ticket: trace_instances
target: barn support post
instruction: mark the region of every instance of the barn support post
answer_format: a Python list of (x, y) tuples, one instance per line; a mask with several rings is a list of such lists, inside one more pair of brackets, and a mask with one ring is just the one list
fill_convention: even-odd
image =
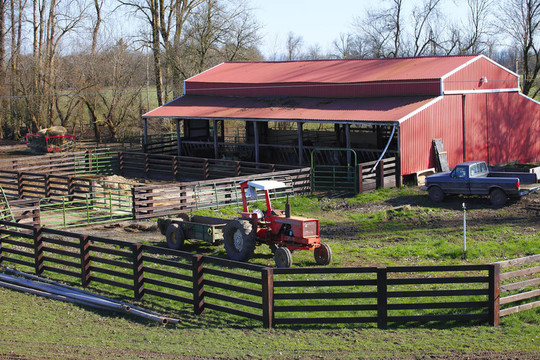
[(147, 118), (144, 118), (143, 121), (143, 152), (145, 152), (146, 154), (148, 142), (148, 122)]
[(488, 288), (489, 292), (488, 299), (488, 312), (489, 324), (492, 326), (499, 326), (500, 294), (500, 264), (491, 264), (489, 268), (489, 283)]
[(213, 136), (214, 154), (214, 158), (217, 159), (218, 159), (219, 155), (218, 142), (218, 133), (217, 129), (218, 125), (218, 120), (213, 119)]
[(176, 119), (176, 129), (177, 147), (177, 156), (180, 157), (181, 155), (181, 148), (182, 144), (180, 126), (180, 119)]
[(274, 280), (272, 268), (266, 268), (262, 270), (262, 297), (263, 319), (263, 327), (268, 328), (273, 328), (274, 324), (274, 308), (273, 310), (274, 302), (274, 289), (273, 284)]
[(298, 163), (300, 166), (303, 165), (303, 128), (303, 123), (301, 122), (297, 122), (297, 126), (298, 144)]
[(253, 121), (254, 139), (254, 144), (255, 150), (254, 148), (255, 156), (255, 162), (259, 163), (259, 139), (258, 126), (256, 121)]
[[(346, 124), (344, 125), (345, 139), (345, 145), (346, 149), (350, 149), (351, 148), (350, 135), (350, 124)], [(347, 160), (347, 166), (350, 166), (351, 164), (351, 152), (349, 151), (346, 152)]]

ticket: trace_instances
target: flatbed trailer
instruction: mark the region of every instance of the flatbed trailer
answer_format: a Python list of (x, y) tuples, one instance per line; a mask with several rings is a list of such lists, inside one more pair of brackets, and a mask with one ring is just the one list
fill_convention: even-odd
[(158, 226), (162, 234), (166, 236), (166, 240), (169, 248), (179, 250), (183, 248), (185, 240), (193, 239), (203, 241), (215, 245), (223, 243), (223, 229), (230, 220), (212, 217), (183, 214), (177, 218), (162, 218), (158, 219)]

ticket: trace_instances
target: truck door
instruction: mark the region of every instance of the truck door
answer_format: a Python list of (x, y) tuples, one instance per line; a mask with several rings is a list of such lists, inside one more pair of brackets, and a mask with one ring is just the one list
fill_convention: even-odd
[(469, 166), (457, 166), (451, 173), (452, 180), (447, 184), (448, 188), (447, 189), (447, 193), (452, 194), (470, 194), (469, 179)]

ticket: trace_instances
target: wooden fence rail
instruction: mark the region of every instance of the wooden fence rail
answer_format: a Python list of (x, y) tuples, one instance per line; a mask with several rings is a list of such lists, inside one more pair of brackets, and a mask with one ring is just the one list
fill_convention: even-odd
[[(493, 265), (501, 267), (500, 280), (501, 281), (500, 292), (506, 296), (500, 297), (500, 306), (501, 304), (500, 317), (535, 308), (540, 307), (540, 266), (531, 266), (535, 264), (540, 264), (540, 255), (534, 255), (525, 257), (498, 262)], [(504, 305), (514, 305), (510, 307)]]
[(269, 328), (279, 325), (338, 323), (372, 323), (384, 329), (391, 323), (442, 321), (479, 321), (497, 325), (499, 313), (498, 281), (500, 265), (476, 265), (339, 268), (324, 267), (314, 268), (272, 268), (153, 246), (144, 245), (29, 225), (0, 221), (0, 265), (14, 264), (40, 275), (54, 276), (58, 274), (79, 280), (84, 288), (92, 283), (106, 284), (120, 293), (139, 299), (156, 296), (191, 305), (195, 314), (201, 314), (207, 310), (214, 310), (262, 322), (263, 326)]

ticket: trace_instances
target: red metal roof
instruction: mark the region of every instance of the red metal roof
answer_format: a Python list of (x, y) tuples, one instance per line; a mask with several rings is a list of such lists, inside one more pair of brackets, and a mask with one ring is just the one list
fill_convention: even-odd
[(297, 83), (346, 84), (351, 83), (402, 80), (438, 79), (478, 56), (450, 56), (448, 57), (425, 57), (409, 58), (375, 59), (331, 60), (278, 62), (234, 62), (224, 63), (186, 80), (186, 84), (210, 82), (215, 83), (234, 83), (253, 84), (276, 83)]
[[(303, 61), (275, 62), (231, 62), (221, 64), (185, 81), (185, 93), (212, 96), (244, 96), (251, 97), (274, 96), (329, 97), (429, 96), (440, 95), (443, 90), (468, 90), (506, 88), (517, 88), (518, 76), (484, 56), (451, 56), (447, 57), (428, 57), (406, 58)], [(489, 82), (481, 82), (485, 78)]]
[(145, 114), (144, 118), (164, 118), (215, 119), (234, 119), (251, 120), (249, 119), (320, 121), (347, 121), (394, 122), (399, 120), (432, 101), (435, 97), (402, 97), (360, 98), (356, 99), (344, 98), (325, 98), (283, 97), (265, 98), (186, 95)]

